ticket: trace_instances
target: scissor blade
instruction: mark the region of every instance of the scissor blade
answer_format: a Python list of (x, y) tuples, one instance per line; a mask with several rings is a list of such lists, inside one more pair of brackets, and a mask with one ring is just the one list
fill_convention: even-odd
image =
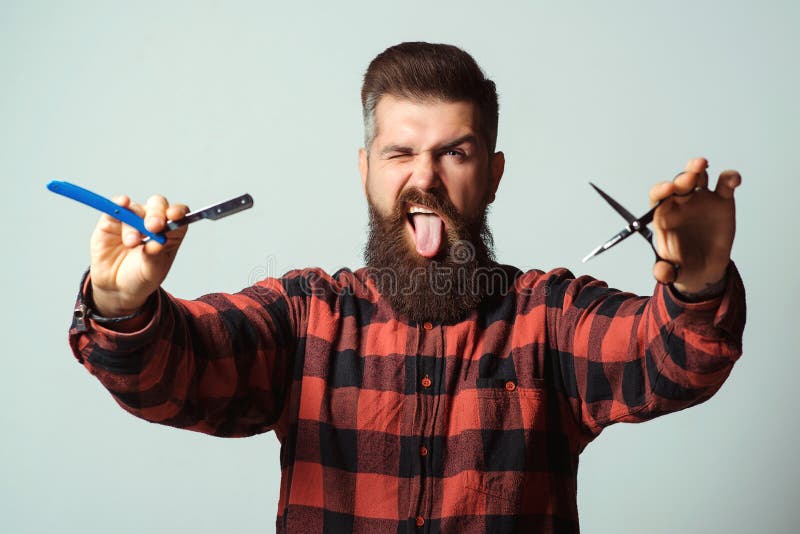
[(597, 186), (591, 182), (589, 182), (596, 192), (602, 196), (612, 207), (618, 213), (629, 223), (637, 219), (636, 217), (601, 189)]
[(640, 229), (639, 231), (648, 230), (647, 227), (653, 220), (655, 211), (661, 203), (661, 200), (655, 205), (646, 213), (637, 219)]
[[(635, 216), (597, 186), (591, 182), (589, 182), (590, 184), (612, 207), (619, 214), (630, 224), (638, 220), (639, 222), (639, 228), (635, 230), (648, 240), (652, 240), (652, 231), (647, 226), (652, 220), (652, 213), (649, 212), (640, 218), (635, 217)], [(649, 216), (649, 218), (645, 223), (645, 219)], [(654, 214), (654, 208), (652, 211)]]
[(634, 232), (630, 227), (626, 227), (614, 236), (604, 243), (596, 248), (588, 254), (582, 260), (584, 263), (590, 259), (613, 247), (634, 233)]

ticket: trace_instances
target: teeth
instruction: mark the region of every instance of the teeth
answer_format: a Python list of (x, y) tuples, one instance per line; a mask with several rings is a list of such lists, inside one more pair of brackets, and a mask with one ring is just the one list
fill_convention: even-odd
[(409, 214), (421, 213), (424, 214), (434, 214), (434, 212), (417, 206), (411, 206), (408, 211)]

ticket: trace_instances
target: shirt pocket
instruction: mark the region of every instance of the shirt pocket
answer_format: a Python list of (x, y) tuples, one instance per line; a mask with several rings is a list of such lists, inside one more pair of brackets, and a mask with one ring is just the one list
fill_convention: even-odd
[(480, 425), (483, 430), (544, 430), (544, 425), (546, 398), (545, 379), (528, 379), (521, 383), (517, 379), (492, 377), (493, 378), (476, 378), (476, 393), (478, 414), (480, 419)]
[(465, 492), (464, 501), (472, 504), (471, 509), (465, 510), (465, 515), (474, 514), (476, 510), (485, 510), (487, 515), (517, 515), (521, 514), (520, 503), (525, 484), (524, 473), (511, 471), (503, 472), (472, 471), (466, 474), (464, 482)]
[(471, 474), (465, 486), (472, 492), (472, 496), (481, 500), (489, 514), (509, 515), (518, 514), (520, 504), (524, 498), (527, 477), (540, 467), (537, 463), (544, 452), (547, 393), (544, 379), (525, 379), (523, 383), (514, 379), (493, 377), (476, 379), (476, 400), (481, 430), (480, 456), (477, 463), (479, 468)]

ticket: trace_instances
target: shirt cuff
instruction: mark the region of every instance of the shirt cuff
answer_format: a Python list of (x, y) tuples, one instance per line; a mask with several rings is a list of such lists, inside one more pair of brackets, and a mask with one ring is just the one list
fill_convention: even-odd
[(84, 274), (81, 283), (75, 306), (75, 311), (70, 329), (70, 336), (81, 334), (86, 334), (103, 349), (119, 348), (120, 344), (124, 345), (139, 344), (134, 341), (138, 339), (145, 343), (159, 323), (162, 310), (162, 289), (157, 290), (149, 297), (143, 307), (153, 311), (150, 320), (138, 330), (127, 332), (122, 332), (106, 327), (102, 323), (95, 321), (87, 314), (80, 317), (79, 310), (87, 310), (91, 304), (87, 296), (87, 291), (91, 283), (90, 272), (88, 269)]
[(709, 320), (714, 328), (720, 329), (727, 333), (729, 338), (740, 344), (746, 318), (746, 303), (743, 283), (735, 264), (732, 260), (728, 266), (725, 276), (725, 285), (721, 295), (698, 302), (688, 301), (683, 297), (670, 285), (664, 285), (662, 290), (668, 313), (672, 319), (677, 319), (682, 316), (684, 321), (688, 323), (703, 323), (708, 324)]

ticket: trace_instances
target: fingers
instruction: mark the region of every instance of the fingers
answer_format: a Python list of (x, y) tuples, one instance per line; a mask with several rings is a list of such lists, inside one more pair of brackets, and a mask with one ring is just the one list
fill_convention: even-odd
[(652, 206), (674, 195), (674, 201), (681, 204), (688, 200), (690, 193), (699, 188), (707, 189), (708, 181), (708, 177), (707, 173), (708, 161), (704, 158), (696, 158), (689, 161), (684, 170), (676, 175), (672, 182), (662, 182), (652, 187), (650, 193), (650, 205)]
[(683, 172), (679, 173), (676, 177), (677, 178), (685, 174), (695, 174), (695, 175), (703, 173), (707, 170), (708, 166), (708, 161), (704, 158), (694, 158), (688, 161), (685, 168)]
[(183, 204), (175, 204), (168, 207), (166, 212), (167, 218), (171, 221), (175, 221), (181, 219), (190, 212), (189, 207)]
[(112, 198), (112, 200), (117, 204), (123, 207), (128, 207), (131, 201), (129, 197), (125, 195), (119, 195)]
[[(166, 198), (160, 195), (154, 195), (148, 198), (145, 207), (144, 224), (148, 231), (155, 233), (163, 231), (165, 227), (168, 217), (167, 213), (170, 206)], [(158, 254), (164, 249), (164, 245), (162, 245), (153, 240), (149, 240), (144, 245), (144, 252), (147, 254)]]
[(675, 192), (675, 184), (672, 182), (666, 182), (661, 182), (652, 187), (649, 194), (650, 204), (652, 206), (669, 197)]
[(709, 176), (708, 178), (707, 166), (698, 174), (697, 181), (695, 184), (695, 188), (706, 189), (708, 188), (708, 184)]
[(685, 202), (688, 198), (680, 198), (681, 195), (686, 197), (696, 189), (706, 189), (708, 185), (708, 173), (707, 175), (708, 161), (704, 158), (696, 158), (689, 161), (686, 166), (684, 171), (678, 174), (673, 181), (675, 185), (675, 193), (679, 198), (675, 199), (680, 203)]
[[(143, 236), (138, 230), (126, 224), (122, 224), (122, 241), (125, 246), (131, 248), (135, 247), (141, 244)], [(137, 215), (144, 218), (145, 216), (145, 208), (141, 205), (130, 200), (127, 207), (129, 209)]]
[[(117, 234), (119, 233), (119, 225), (121, 225), (120, 221), (110, 215), (104, 213), (100, 218), (100, 222), (99, 227), (102, 231)], [(120, 195), (112, 197), (112, 201), (121, 207), (128, 208), (130, 203), (130, 198), (124, 195)]]
[(677, 278), (677, 272), (673, 264), (665, 260), (658, 260), (653, 267), (653, 274), (657, 281), (664, 284), (674, 283)]
[[(114, 201), (132, 211), (137, 215), (143, 218), (145, 226), (149, 232), (157, 233), (164, 230), (167, 220), (177, 220), (182, 218), (190, 211), (185, 204), (177, 204), (170, 206), (166, 198), (159, 195), (150, 196), (145, 205), (132, 202), (127, 196), (115, 197)], [(130, 249), (141, 245), (144, 237), (139, 231), (130, 226), (122, 224), (122, 243)], [(159, 253), (165, 247), (153, 240), (148, 240), (144, 246), (144, 251), (149, 254)]]
[(157, 233), (164, 229), (167, 218), (166, 212), (169, 204), (165, 197), (159, 195), (155, 195), (148, 198), (145, 207), (146, 214), (144, 218), (145, 227), (151, 232)]
[(732, 199), (734, 195), (734, 191), (741, 183), (741, 176), (736, 170), (726, 170), (721, 173), (718, 179), (715, 191), (716, 194), (725, 199)]
[[(187, 205), (181, 204), (170, 205), (165, 197), (158, 195), (151, 196), (144, 206), (132, 201), (129, 197), (122, 195), (113, 197), (113, 201), (117, 204), (128, 209), (143, 219), (145, 227), (148, 231), (155, 233), (162, 232), (165, 228), (167, 221), (174, 221), (182, 219), (190, 211)], [(142, 233), (130, 226), (122, 223), (117, 219), (108, 215), (103, 215), (102, 224), (99, 228), (106, 232), (119, 235), (124, 246), (134, 248), (142, 244), (144, 237)], [(149, 254), (160, 252), (165, 247), (153, 240), (145, 242), (144, 251)], [(186, 229), (182, 228), (170, 233), (170, 236), (180, 241)]]

